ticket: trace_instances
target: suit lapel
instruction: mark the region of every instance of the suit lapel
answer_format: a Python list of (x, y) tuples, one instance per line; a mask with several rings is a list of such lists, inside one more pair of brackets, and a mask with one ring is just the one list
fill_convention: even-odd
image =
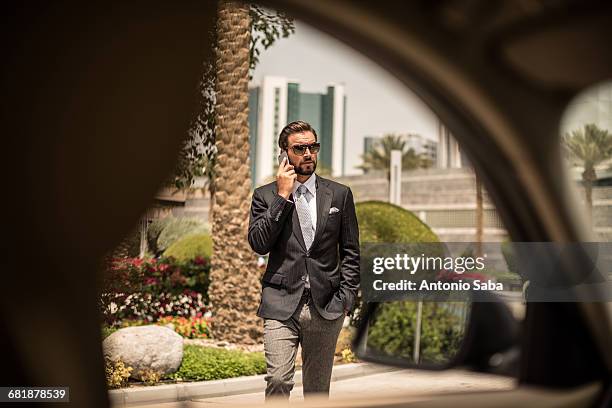
[(316, 183), (317, 197), (316, 195), (317, 207), (317, 222), (315, 234), (311, 248), (312, 249), (317, 243), (323, 233), (328, 217), (333, 195), (332, 190), (327, 185), (327, 181), (317, 176)]
[[(300, 224), (296, 209), (295, 208), (291, 211), (293, 212), (292, 217), (292, 231), (296, 238), (299, 243), (306, 252), (306, 248), (302, 233)], [(273, 186), (273, 190), (275, 194), (279, 191), (275, 183)], [(295, 204), (295, 200), (292, 193), (291, 198)]]

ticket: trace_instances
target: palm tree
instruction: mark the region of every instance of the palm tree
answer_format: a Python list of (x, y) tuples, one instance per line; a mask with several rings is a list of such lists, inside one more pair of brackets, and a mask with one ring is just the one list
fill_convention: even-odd
[(249, 155), (248, 100), (250, 25), (249, 4), (221, 0), (219, 4), (217, 27), (218, 44), (215, 50), (216, 78), (215, 89), (216, 96), (215, 125), (217, 157), (214, 167), (215, 181), (215, 202), (212, 217), (213, 256), (211, 262), (209, 295), (214, 313), (212, 331), (215, 338), (235, 343), (250, 344), (260, 342), (263, 332), (260, 320), (256, 315), (260, 292), (259, 273), (257, 261), (246, 241), (248, 225), (251, 185)]
[(406, 142), (401, 140), (401, 136), (393, 134), (385, 134), (382, 138), (379, 145), (370, 151), (362, 155), (363, 165), (356, 167), (365, 171), (376, 170), (385, 170), (388, 182), (390, 182), (390, 174), (391, 150), (399, 150), (403, 152), (402, 157), (402, 170), (421, 168), (426, 168), (431, 166), (431, 161), (425, 155), (416, 153), (412, 148), (406, 150)]
[(597, 180), (596, 167), (612, 157), (612, 134), (607, 130), (598, 128), (595, 124), (586, 124), (583, 129), (578, 129), (564, 135), (564, 145), (571, 161), (575, 164), (583, 167), (582, 177), (585, 194), (585, 199), (587, 206), (587, 212), (590, 223), (592, 220), (592, 188), (593, 182)]
[(482, 248), (482, 244), (484, 237), (484, 217), (483, 194), (482, 181), (478, 174), (475, 171), (476, 198), (476, 210), (475, 214), (476, 218), (475, 220), (476, 228), (476, 247), (475, 256), (482, 256), (483, 252)]

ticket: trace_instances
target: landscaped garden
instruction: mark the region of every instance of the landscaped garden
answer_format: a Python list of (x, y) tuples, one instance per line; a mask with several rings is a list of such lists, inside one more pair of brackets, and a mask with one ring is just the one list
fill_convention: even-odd
[[(136, 237), (130, 237), (122, 245), (122, 253), (110, 259), (105, 269), (100, 307), (102, 318), (102, 334), (106, 360), (106, 375), (109, 388), (189, 381), (213, 380), (266, 373), (263, 344), (255, 345), (232, 344), (211, 337), (211, 328), (214, 323), (214, 314), (210, 308), (208, 292), (210, 283), (209, 275), (212, 251), (212, 241), (206, 225), (197, 219), (168, 217), (153, 222), (147, 229), (147, 255), (141, 259), (137, 255), (139, 245)], [(339, 340), (336, 359), (338, 363), (355, 361), (350, 345), (350, 328), (344, 328)]]
[[(147, 255), (143, 258), (136, 257), (136, 242), (124, 246), (123, 254), (109, 260), (104, 274), (103, 291), (100, 302), (105, 355), (107, 359), (107, 380), (109, 388), (187, 381), (211, 380), (266, 373), (263, 344), (236, 344), (213, 338), (214, 312), (209, 303), (209, 295), (212, 243), (208, 227), (197, 219), (167, 217), (153, 222), (147, 230)], [(361, 232), (361, 242), (437, 242), (437, 236), (413, 214), (399, 207), (379, 202), (358, 203), (356, 210)], [(381, 325), (385, 318), (394, 329), (372, 334), (372, 343), (386, 350), (409, 352), (414, 330), (412, 325), (414, 302), (385, 306), (386, 313), (379, 318)], [(429, 317), (423, 329), (432, 336), (424, 335), (423, 356), (431, 362), (446, 358), (456, 350), (461, 333), (452, 331), (450, 339), (441, 339), (446, 333), (438, 332), (436, 320), (443, 308), (425, 304), (424, 315)], [(336, 363), (356, 362), (351, 347), (351, 337), (357, 322), (355, 318), (350, 326), (342, 329), (336, 349)], [(361, 300), (357, 301), (354, 317), (362, 310)], [(445, 314), (444, 319), (449, 320), (455, 317)], [(397, 324), (399, 316), (405, 324)]]
[[(130, 384), (153, 384), (168, 382), (219, 379), (243, 375), (261, 374), (266, 370), (262, 352), (248, 352), (240, 349), (230, 350), (231, 345), (220, 345), (211, 338), (212, 315), (208, 305), (209, 272), (212, 243), (206, 225), (197, 219), (167, 217), (153, 222), (147, 230), (148, 254), (142, 259), (136, 256), (137, 245), (128, 238), (122, 254), (109, 260), (106, 266), (100, 303), (102, 318), (102, 332), (107, 360), (107, 383), (110, 388), (124, 387)], [(143, 359), (143, 348), (153, 355), (149, 369), (142, 368), (139, 359)], [(165, 349), (155, 350), (157, 339), (166, 338)], [(177, 344), (173, 354), (167, 350), (172, 348), (171, 343)], [(179, 361), (178, 367), (172, 367), (172, 360)], [(136, 330), (121, 330), (136, 327), (141, 328), (140, 333)]]

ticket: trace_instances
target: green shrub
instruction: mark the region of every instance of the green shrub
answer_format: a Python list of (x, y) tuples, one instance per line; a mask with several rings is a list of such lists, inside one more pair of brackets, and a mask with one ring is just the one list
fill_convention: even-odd
[(249, 353), (237, 350), (231, 350), (203, 347), (191, 345), (185, 345), (182, 363), (178, 371), (170, 375), (170, 378), (178, 380), (188, 380), (192, 381), (213, 380), (261, 374), (266, 373), (266, 365), (263, 353)]
[(359, 225), (360, 235), (360, 242), (365, 243), (403, 243), (426, 242), (439, 242), (439, 239), (435, 233), (413, 213), (398, 206), (384, 202), (374, 201), (360, 202), (356, 206), (356, 212)]
[[(464, 335), (464, 313), (469, 304), (459, 302), (453, 303), (423, 302), (422, 314), (420, 346), (420, 363), (442, 363), (447, 362), (455, 356), (458, 351)], [(368, 332), (368, 346), (388, 355), (405, 359), (412, 360), (413, 356), (417, 303), (408, 301), (384, 303), (379, 305), (374, 322), (372, 323)]]
[(157, 241), (160, 235), (163, 230), (168, 224), (174, 220), (174, 217), (168, 215), (167, 217), (155, 219), (148, 225), (147, 232), (147, 238), (148, 246), (149, 250), (155, 254), (157, 254), (161, 251), (157, 248)]
[(211, 234), (202, 233), (198, 234), (194, 234), (188, 235), (174, 242), (164, 253), (164, 257), (172, 257), (179, 261), (183, 262), (194, 259), (197, 257), (201, 257), (206, 259), (210, 259), (212, 254), (212, 239), (210, 235)]
[[(389, 203), (377, 201), (368, 201), (356, 203), (356, 213), (359, 225), (360, 243), (408, 243), (431, 242), (439, 242), (439, 239), (435, 233), (413, 213), (398, 206)], [(355, 303), (355, 311), (352, 316), (351, 322), (354, 326), (360, 321), (363, 308), (360, 292)], [(361, 254), (364, 259), (368, 254)]]
[[(440, 242), (437, 235), (413, 213), (398, 206), (385, 202), (369, 201), (356, 204), (356, 210), (359, 226), (361, 243), (421, 243)], [(437, 303), (423, 302), (421, 332), (420, 361), (432, 363), (447, 361), (455, 355), (463, 337), (463, 322), (458, 314), (452, 311), (469, 306), (464, 303)], [(380, 304), (377, 311), (376, 322), (368, 333), (368, 344), (386, 354), (412, 359), (414, 342), (417, 302), (405, 301)], [(352, 321), (353, 325), (360, 320), (359, 313), (354, 313)], [(362, 310), (361, 297), (357, 298), (358, 311)], [(433, 247), (427, 246), (430, 253)]]
[(175, 242), (187, 235), (208, 232), (208, 229), (203, 221), (199, 219), (182, 217), (178, 218), (171, 217), (164, 228), (160, 232), (156, 242), (156, 247), (157, 253), (163, 252), (171, 246)]

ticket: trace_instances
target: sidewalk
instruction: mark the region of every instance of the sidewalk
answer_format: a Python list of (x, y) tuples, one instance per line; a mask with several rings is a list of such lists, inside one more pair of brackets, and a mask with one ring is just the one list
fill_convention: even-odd
[[(118, 389), (109, 391), (110, 402), (114, 408), (152, 404), (205, 399), (217, 397), (223, 397), (254, 393), (263, 395), (265, 387), (264, 375), (242, 377), (222, 380), (172, 384), (156, 386)], [(397, 371), (397, 368), (367, 363), (354, 363), (334, 366), (332, 373), (332, 382), (386, 372)], [(302, 371), (297, 370), (294, 379), (296, 387), (301, 387), (302, 381)]]
[[(440, 396), (444, 394), (456, 394), (489, 391), (502, 391), (511, 390), (516, 387), (516, 381), (512, 378), (455, 369), (443, 371), (430, 371), (414, 369), (400, 369), (332, 382), (329, 400), (313, 400), (304, 405), (303, 390), (301, 386), (296, 386), (292, 391), (289, 406), (301, 407), (305, 406), (321, 408), (330, 406), (341, 408), (372, 407), (384, 401), (392, 406), (402, 406), (407, 403), (419, 401), (427, 401), (433, 396)], [(263, 391), (253, 393), (230, 395), (219, 397), (192, 399), (187, 401), (146, 405), (130, 405), (131, 407), (148, 408), (174, 408), (241, 407), (251, 408), (264, 406), (264, 395)], [(286, 402), (277, 404), (266, 404), (268, 408), (279, 407), (287, 407)]]

